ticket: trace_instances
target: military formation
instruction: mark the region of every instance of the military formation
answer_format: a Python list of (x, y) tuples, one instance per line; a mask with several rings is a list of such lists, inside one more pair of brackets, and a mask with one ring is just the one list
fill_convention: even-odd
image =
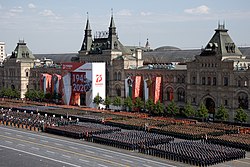
[(143, 149), (144, 148), (152, 145), (156, 145), (162, 143), (167, 143), (171, 141), (174, 141), (174, 139), (175, 138), (164, 135), (162, 135), (154, 133), (150, 133), (142, 131), (132, 130), (128, 130), (124, 131), (123, 129), (123, 131), (105, 134), (101, 134), (93, 135), (92, 137), (94, 142), (121, 148), (131, 150)]
[(203, 142), (185, 141), (186, 142), (172, 143), (167, 143), (149, 147), (149, 148), (144, 150), (144, 153), (151, 155), (160, 157), (172, 160), (177, 161), (183, 162), (191, 165), (200, 166), (207, 166), (212, 165), (223, 162), (237, 159), (244, 158), (246, 153), (244, 150), (233, 148)]
[(89, 140), (91, 139), (92, 135), (96, 134), (111, 133), (117, 131), (121, 131), (121, 129), (117, 127), (106, 126), (101, 124), (91, 123), (83, 122), (79, 122), (76, 124), (72, 124), (60, 126), (47, 126), (45, 130), (46, 132), (64, 136), (80, 139), (84, 139)]
[(240, 133), (236, 134), (226, 134), (219, 136), (209, 136), (207, 142), (212, 143), (223, 145), (230, 147), (234, 147), (243, 149), (249, 151), (250, 151), (250, 134), (245, 134)]
[[(163, 126), (158, 126), (156, 121), (151, 121), (149, 125), (145, 126), (148, 120), (139, 124), (140, 130), (124, 130), (127, 129), (133, 129), (134, 125), (127, 125), (123, 123), (118, 127), (114, 125), (105, 125), (109, 123), (97, 116), (87, 116), (84, 121), (74, 117), (70, 115), (58, 117), (47, 114), (42, 115), (38, 113), (30, 111), (22, 111), (2, 108), (0, 111), (0, 124), (8, 125), (18, 127), (35, 127), (39, 130), (46, 132), (75, 138), (88, 140), (88, 141), (130, 150), (137, 150), (142, 153), (185, 163), (198, 166), (206, 166), (246, 157), (246, 150), (250, 151), (250, 134), (241, 134), (238, 127), (228, 126), (224, 124), (220, 125), (203, 123), (199, 124), (169, 124), (169, 122), (158, 122)], [(173, 137), (188, 139), (190, 141), (180, 142), (176, 142)], [(100, 123), (92, 123), (97, 121)], [(150, 127), (151, 124), (155, 127)], [(93, 120), (93, 122), (87, 122)]]

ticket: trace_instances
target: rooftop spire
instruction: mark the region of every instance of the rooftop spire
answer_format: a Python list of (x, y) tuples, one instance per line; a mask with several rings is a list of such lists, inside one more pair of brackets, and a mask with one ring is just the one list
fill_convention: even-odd
[(113, 8), (111, 8), (111, 18), (110, 27), (115, 27), (115, 25), (113, 17)]
[(218, 30), (225, 30), (225, 22), (224, 20), (222, 25), (220, 22), (221, 21), (218, 21)]
[(90, 30), (91, 29), (90, 26), (89, 19), (89, 15), (87, 11), (87, 18), (86, 29), (84, 30)]

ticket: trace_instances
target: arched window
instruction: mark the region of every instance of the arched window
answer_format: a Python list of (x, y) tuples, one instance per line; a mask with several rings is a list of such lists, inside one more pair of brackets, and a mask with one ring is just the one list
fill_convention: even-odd
[(192, 84), (195, 85), (196, 83), (196, 77), (192, 77)]
[(247, 87), (248, 85), (247, 80), (245, 80), (244, 83), (244, 87)]
[(185, 90), (183, 88), (179, 88), (177, 91), (178, 101), (183, 102), (185, 102)]
[(224, 77), (224, 86), (228, 86), (229, 84), (229, 78), (228, 77)]
[(117, 72), (114, 72), (113, 80), (116, 81), (117, 81)]
[(202, 77), (202, 85), (205, 85), (206, 81), (205, 77)]
[(177, 83), (180, 83), (181, 81), (180, 77), (177, 78)]
[(216, 83), (216, 77), (213, 77), (213, 84), (215, 87)]
[(238, 87), (241, 87), (241, 80), (238, 80)]
[(25, 72), (25, 76), (28, 77), (29, 77), (29, 69), (26, 69)]
[(121, 81), (121, 72), (118, 72), (118, 80)]
[(248, 95), (246, 93), (242, 92), (241, 91), (238, 95), (238, 105), (239, 109), (240, 107), (244, 109), (248, 109)]
[(15, 90), (15, 87), (12, 83), (11, 88), (13, 90)]
[(207, 80), (207, 85), (211, 85), (211, 77), (208, 77)]
[(181, 83), (185, 83), (185, 77), (182, 77), (181, 79)]
[(172, 101), (174, 97), (173, 91), (174, 93), (173, 88), (169, 87), (168, 89), (167, 87), (167, 97), (166, 97), (168, 101)]
[(116, 95), (120, 97), (121, 95), (121, 89), (119, 85), (118, 85), (115, 87)]

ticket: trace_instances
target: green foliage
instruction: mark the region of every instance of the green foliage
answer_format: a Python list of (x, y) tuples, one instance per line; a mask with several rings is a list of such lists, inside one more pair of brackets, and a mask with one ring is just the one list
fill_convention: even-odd
[(94, 97), (93, 102), (94, 103), (99, 107), (99, 103), (100, 105), (103, 101), (102, 97), (99, 95), (99, 94), (98, 92), (97, 95)]
[[(38, 90), (37, 92), (37, 96), (42, 102), (45, 98), (45, 95), (43, 91), (42, 90)], [(60, 93), (59, 96), (60, 100), (62, 97)]]
[(52, 94), (49, 92), (45, 94), (45, 99), (49, 100), (52, 99)]
[(0, 92), (0, 96), (2, 97), (15, 98), (20, 98), (20, 91), (16, 90), (17, 89), (6, 88), (2, 88)]
[(222, 121), (226, 121), (229, 117), (228, 110), (226, 110), (226, 108), (222, 105), (221, 105), (215, 115), (215, 118)]
[(179, 109), (173, 100), (168, 104), (167, 109), (167, 113), (171, 115), (175, 115), (179, 114)]
[(185, 107), (184, 109), (184, 113), (183, 114), (187, 117), (194, 116), (195, 115), (195, 111), (191, 104), (188, 102)]
[(143, 109), (144, 103), (140, 97), (137, 97), (136, 99), (135, 97), (134, 106), (137, 111), (140, 111), (141, 109), (142, 107)]
[(133, 102), (130, 96), (129, 96), (125, 98), (124, 101), (124, 106), (130, 110), (128, 111), (131, 111), (133, 107)]
[(155, 106), (153, 99), (149, 98), (146, 102), (145, 107), (149, 112), (149, 113), (153, 114)]
[(236, 110), (236, 114), (234, 119), (237, 123), (238, 122), (242, 123), (247, 121), (248, 116), (246, 112), (241, 108), (240, 108)]
[(198, 110), (196, 114), (196, 116), (203, 119), (203, 120), (208, 117), (208, 110), (204, 104), (202, 103), (201, 103)]
[(17, 91), (15, 88), (13, 91), (12, 89), (11, 97), (14, 98), (20, 98), (20, 91)]
[(164, 112), (164, 107), (163, 103), (159, 102), (161, 101), (156, 101), (158, 102), (154, 105), (154, 108), (153, 113), (157, 115), (162, 115)]
[(122, 99), (119, 97), (117, 95), (113, 101), (113, 105), (117, 107), (118, 107), (122, 105)]
[(27, 98), (31, 100), (42, 100), (40, 101), (44, 100), (45, 96), (43, 92), (44, 91), (38, 90), (29, 89), (25, 94), (25, 98)]
[(112, 102), (110, 98), (107, 96), (104, 101), (104, 104), (106, 107), (108, 109)]

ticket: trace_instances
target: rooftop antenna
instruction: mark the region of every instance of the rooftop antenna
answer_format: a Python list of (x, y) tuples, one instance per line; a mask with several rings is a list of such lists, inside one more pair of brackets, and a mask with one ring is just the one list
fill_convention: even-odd
[(111, 8), (111, 15), (113, 18), (113, 8)]
[(87, 11), (86, 15), (87, 13), (87, 19), (89, 19), (89, 13)]

